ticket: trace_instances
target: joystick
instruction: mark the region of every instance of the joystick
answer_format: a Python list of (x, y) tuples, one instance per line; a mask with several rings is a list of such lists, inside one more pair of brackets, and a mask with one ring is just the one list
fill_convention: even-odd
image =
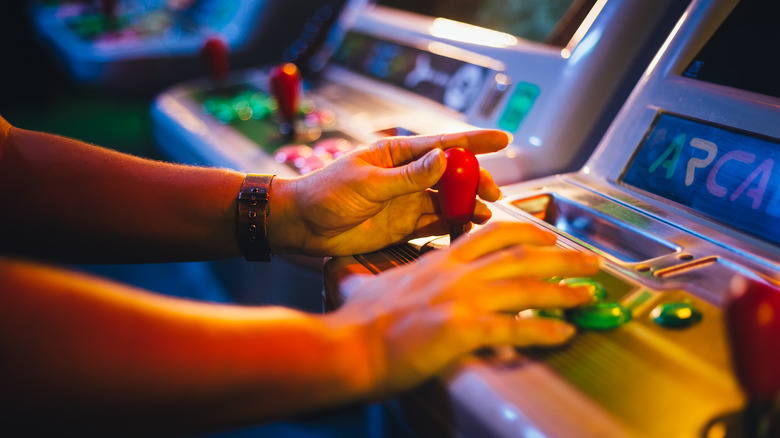
[(479, 162), (472, 152), (462, 148), (451, 148), (444, 151), (447, 162), (445, 172), (437, 184), (443, 217), (450, 225), (450, 240), (453, 241), (465, 232), (467, 225), (471, 220), (476, 203), (476, 196), (480, 173)]
[(212, 36), (207, 38), (201, 50), (201, 54), (207, 69), (209, 77), (216, 82), (224, 81), (227, 76), (229, 65), (229, 48), (226, 42), (220, 36)]
[(292, 63), (285, 63), (274, 68), (270, 73), (269, 83), (270, 89), (277, 102), (280, 115), (282, 119), (282, 124), (279, 129), (291, 140), (295, 138), (295, 123), (298, 115), (301, 90), (301, 77), (298, 67)]
[(118, 2), (117, 0), (102, 0), (100, 4), (101, 13), (103, 14), (107, 29), (116, 30), (119, 28), (119, 22), (117, 14)]
[(738, 276), (733, 279), (730, 285), (731, 299), (726, 309), (727, 330), (730, 342), (732, 359), (737, 377), (748, 398), (744, 416), (745, 436), (749, 438), (768, 437), (772, 430), (779, 426), (771, 424), (772, 410), (775, 399), (780, 392), (780, 289), (769, 284), (751, 280)]

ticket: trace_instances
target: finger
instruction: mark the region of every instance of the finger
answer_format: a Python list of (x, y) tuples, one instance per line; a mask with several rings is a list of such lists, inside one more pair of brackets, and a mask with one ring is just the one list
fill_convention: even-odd
[(491, 253), (510, 247), (523, 244), (552, 246), (556, 240), (556, 235), (532, 224), (519, 222), (492, 222), (466, 238), (458, 240), (452, 247), (452, 256), (459, 260), (466, 261), (474, 260)]
[(461, 147), (469, 150), (477, 154), (489, 153), (499, 151), (508, 145), (510, 139), (507, 133), (497, 130), (475, 130), (463, 132), (446, 134), (401, 137), (391, 137), (374, 142), (374, 147), (387, 150), (390, 154), (394, 165), (403, 164), (422, 156), (433, 148), (444, 149), (455, 147)]
[(408, 235), (408, 239), (414, 239), (423, 237), (438, 236), (446, 235), (449, 231), (449, 226), (439, 214), (424, 214), (419, 217), (415, 226), (415, 229), (409, 237)]
[(441, 177), (446, 166), (446, 159), (440, 149), (430, 151), (422, 157), (410, 163), (396, 167), (388, 168), (373, 168), (370, 184), (371, 192), (375, 198), (371, 200), (382, 202), (401, 196), (424, 191), (434, 185)]
[(486, 204), (478, 200), (477, 200), (472, 218), (472, 222), (479, 224), (483, 224), (487, 222), (492, 216), (492, 211), (488, 208)]
[(561, 249), (555, 247), (519, 246), (497, 251), (473, 262), (473, 268), (480, 279), (489, 280), (508, 279), (522, 277), (545, 278), (555, 276), (586, 276), (595, 274), (599, 270), (600, 262), (599, 257), (581, 252)]
[(463, 336), (469, 337), (468, 342), (476, 348), (483, 346), (512, 345), (522, 347), (541, 345), (557, 345), (565, 342), (575, 334), (576, 330), (572, 325), (556, 319), (548, 318), (528, 318), (518, 319), (511, 315), (492, 314), (477, 319), (472, 326), (470, 331), (464, 330)]
[(568, 308), (588, 303), (592, 300), (592, 289), (586, 286), (569, 286), (561, 284), (550, 283), (533, 279), (523, 278), (489, 283), (489, 293), (474, 293), (474, 289), (462, 290), (458, 298), (469, 302), (472, 307), (490, 311), (515, 312), (531, 308)]
[(502, 195), (500, 188), (497, 186), (489, 172), (481, 168), (480, 171), (480, 177), (478, 185), (478, 194), (481, 199), (490, 202), (494, 202), (500, 199)]

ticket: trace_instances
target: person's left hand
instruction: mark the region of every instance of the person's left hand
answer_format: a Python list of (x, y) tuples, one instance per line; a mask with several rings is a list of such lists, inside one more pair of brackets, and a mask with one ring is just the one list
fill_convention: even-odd
[[(459, 133), (408, 137), (392, 137), (379, 140), (367, 148), (355, 151), (337, 160), (320, 170), (296, 179), (275, 178), (271, 192), (271, 210), (269, 218), (269, 239), (272, 252), (335, 256), (357, 254), (373, 251), (417, 237), (446, 234), (449, 228), (440, 215), (438, 196), (436, 192), (428, 189), (435, 185), (445, 170), (446, 160), (441, 149), (461, 147), (478, 154), (498, 151), (507, 146), (509, 138), (505, 132), (493, 130), (477, 130)], [(487, 171), (481, 168), (478, 194), (481, 199), (491, 202), (500, 198), (501, 192)], [(477, 201), (472, 221), (483, 224), (492, 215), (484, 202)]]

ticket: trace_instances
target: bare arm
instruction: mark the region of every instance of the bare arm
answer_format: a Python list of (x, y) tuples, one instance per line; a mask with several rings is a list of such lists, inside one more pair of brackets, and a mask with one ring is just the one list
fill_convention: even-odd
[(242, 173), (221, 169), (181, 166), (134, 157), (62, 137), (12, 127), (0, 117), (0, 201), (4, 211), (0, 216), (0, 249), (73, 261), (150, 261), (212, 259), (239, 255), (235, 234), (235, 199), (243, 179)]
[[(511, 312), (530, 307), (569, 307), (589, 300), (587, 288), (570, 288), (538, 280), (555, 275), (588, 275), (598, 267), (593, 257), (551, 248), (556, 237), (527, 224), (491, 225), (459, 240), (450, 249), (430, 253), (417, 262), (369, 279), (341, 309), (329, 315), (311, 315), (280, 308), (239, 308), (167, 298), (118, 284), (52, 268), (0, 258), (0, 412), (10, 417), (43, 415), (59, 424), (91, 428), (100, 436), (104, 426), (132, 434), (199, 431), (282, 417), (357, 400), (373, 399), (406, 390), (477, 347), (500, 344), (524, 345), (561, 343), (573, 333), (571, 326), (556, 320), (516, 320)], [(233, 171), (182, 166), (144, 160), (60, 137), (13, 128), (0, 119), (0, 251), (43, 254), (67, 260), (131, 261), (204, 259), (239, 255), (235, 233), (236, 195), (245, 175)], [(487, 153), (505, 147), (509, 137), (495, 130), (381, 141), (304, 178), (275, 180), (271, 190), (271, 251), (324, 255), (367, 251), (445, 227), (438, 214), (437, 193), (427, 190), (445, 170), (442, 153), (430, 150), (459, 146)], [(501, 193), (486, 173), (480, 181), (480, 198), (494, 201)], [(480, 221), (487, 220), (490, 211), (479, 202), (473, 215)]]
[(201, 431), (283, 417), (360, 400), (372, 400), (409, 389), (480, 346), (558, 344), (574, 333), (565, 322), (547, 319), (516, 319), (512, 312), (531, 307), (570, 307), (590, 300), (588, 288), (571, 288), (538, 280), (553, 275), (588, 275), (598, 268), (595, 258), (551, 247), (556, 237), (528, 224), (496, 224), (461, 239), (450, 249), (432, 252), (413, 263), (367, 280), (342, 308), (328, 315), (312, 315), (278, 307), (250, 308), (199, 303), (160, 296), (115, 283), (52, 268), (0, 259), (0, 388), (0, 412), (12, 419), (26, 414), (41, 415), (72, 430), (91, 427), (98, 436), (107, 429), (148, 436), (153, 433)]
[(0, 410), (6, 421), (32, 414), (73, 432), (90, 429), (101, 437), (108, 431), (132, 436), (200, 431), (278, 418), (353, 401), (368, 394), (368, 372), (363, 343), (357, 341), (354, 327), (336, 327), (323, 317), (277, 307), (252, 308), (198, 303), (161, 296), (123, 285), (57, 269), (0, 259), (0, 349), (3, 353), (0, 362)]
[[(15, 128), (0, 117), (0, 204), (5, 208), (0, 217), (0, 249), (72, 262), (137, 262), (203, 260), (240, 256), (236, 236), (236, 198), (245, 174), (229, 170), (180, 165), (138, 158), (71, 139)], [(458, 146), (484, 154), (505, 148), (509, 137), (500, 131), (478, 130), (460, 133), (385, 139), (339, 160), (324, 169), (299, 178), (275, 178), (271, 188), (269, 231), (271, 251), (278, 254), (343, 255), (368, 252), (415, 237), (446, 233), (448, 228), (439, 215), (437, 193), (427, 190), (437, 182), (446, 165), (440, 149)], [(479, 197), (489, 201), (497, 200), (501, 193), (487, 172), (481, 174)], [(476, 203), (474, 221), (485, 222), (491, 214), (483, 202)]]

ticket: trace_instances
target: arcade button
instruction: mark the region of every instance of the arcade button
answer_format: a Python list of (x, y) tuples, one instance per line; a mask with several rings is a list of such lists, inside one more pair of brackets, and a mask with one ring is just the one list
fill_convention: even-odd
[(314, 153), (317, 155), (328, 154), (334, 159), (347, 153), (356, 147), (348, 139), (337, 137), (332, 138), (326, 138), (318, 141), (313, 144)]
[(275, 112), (277, 108), (275, 100), (271, 99), (266, 93), (256, 92), (247, 97), (247, 102), (252, 111), (252, 119), (256, 120), (266, 118)]
[(304, 144), (291, 144), (279, 148), (274, 157), (278, 163), (289, 165), (297, 169), (299, 173), (304, 174), (314, 171), (324, 166), (333, 159), (331, 154), (321, 149), (316, 150), (309, 146)]
[(517, 313), (516, 317), (517, 319), (538, 318), (544, 318), (555, 319), (565, 321), (566, 319), (565, 311), (562, 309), (527, 309)]
[(296, 166), (296, 162), (303, 163), (305, 159), (313, 155), (313, 151), (310, 146), (303, 144), (292, 144), (280, 147), (276, 152), (275, 159), (278, 163), (285, 163)]
[(703, 314), (689, 303), (683, 302), (669, 302), (660, 304), (653, 309), (650, 314), (654, 322), (662, 327), (676, 329), (689, 327), (701, 321)]
[(333, 125), (336, 119), (334, 112), (330, 110), (324, 109), (314, 109), (310, 112), (306, 113), (304, 119), (307, 126), (328, 126)]
[(298, 109), (298, 113), (308, 115), (316, 113), (316, 107), (314, 101), (310, 99), (301, 98), (300, 103)]
[(315, 155), (311, 155), (311, 156), (295, 161), (294, 165), (298, 169), (299, 173), (304, 174), (317, 170), (323, 167), (330, 162), (327, 158)]
[(589, 278), (583, 277), (574, 277), (570, 278), (566, 278), (559, 281), (560, 284), (570, 286), (588, 286), (593, 302), (598, 302), (606, 299), (607, 292), (603, 285), (599, 282)]
[(253, 111), (248, 102), (244, 101), (239, 102), (234, 104), (234, 108), (237, 116), (239, 120), (246, 121), (251, 119), (253, 115)]
[(227, 124), (235, 120), (238, 116), (233, 106), (228, 101), (217, 99), (207, 100), (203, 105), (204, 112), (213, 116), (222, 124)]
[(88, 41), (98, 38), (106, 29), (105, 21), (102, 15), (96, 14), (86, 14), (70, 19), (67, 23), (68, 27), (77, 35), (81, 38)]
[(202, 107), (204, 112), (213, 116), (220, 122), (224, 124), (228, 124), (238, 120), (243, 121), (264, 119), (276, 110), (276, 103), (266, 94), (253, 90), (245, 90), (232, 97), (217, 96), (207, 99), (203, 102)]
[(593, 330), (609, 330), (614, 329), (630, 321), (631, 319), (631, 313), (620, 304), (615, 302), (599, 302), (594, 304), (583, 306), (572, 311), (571, 319), (578, 327)]
[(560, 309), (536, 309), (535, 312), (535, 316), (542, 318), (548, 318), (552, 319), (565, 320), (565, 314), (564, 310)]

